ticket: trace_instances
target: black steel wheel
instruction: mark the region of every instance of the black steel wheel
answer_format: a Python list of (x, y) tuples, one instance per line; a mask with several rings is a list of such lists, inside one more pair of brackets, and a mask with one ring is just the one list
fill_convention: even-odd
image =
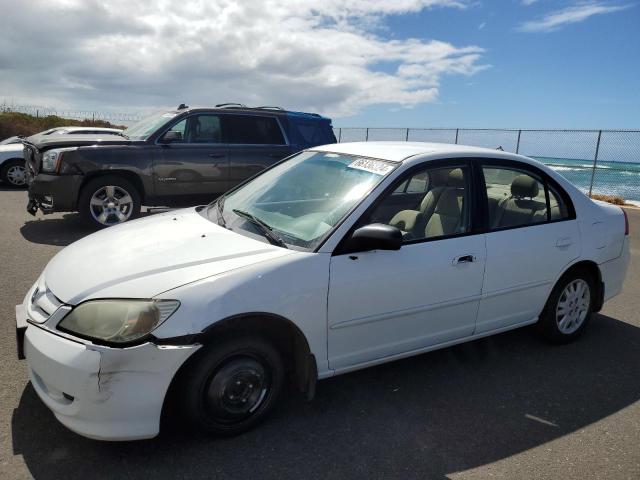
[(226, 436), (236, 435), (250, 429), (265, 418), (275, 404), (283, 384), (284, 368), (280, 354), (272, 345), (263, 339), (251, 337), (240, 337), (206, 347), (198, 356), (186, 371), (182, 390), (183, 410), (192, 425), (210, 434)]

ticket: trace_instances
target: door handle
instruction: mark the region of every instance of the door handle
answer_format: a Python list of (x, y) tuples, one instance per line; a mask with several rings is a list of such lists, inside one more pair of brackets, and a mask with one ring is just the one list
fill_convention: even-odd
[(210, 153), (209, 156), (211, 158), (221, 158), (225, 157), (225, 154)]
[(562, 237), (557, 240), (556, 245), (557, 248), (563, 248), (568, 247), (572, 245), (573, 241), (571, 237)]
[(466, 254), (468, 255), (462, 255), (454, 258), (452, 263), (455, 265), (460, 264), (467, 263), (471, 263), (475, 261), (476, 257), (475, 256), (471, 254)]

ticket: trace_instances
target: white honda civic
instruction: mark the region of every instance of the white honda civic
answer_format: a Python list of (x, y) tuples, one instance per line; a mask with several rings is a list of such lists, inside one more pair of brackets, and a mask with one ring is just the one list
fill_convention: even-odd
[(215, 435), (233, 435), (251, 428), (271, 411), (285, 381), (292, 381), (309, 399), (313, 396), (317, 380), (532, 324), (550, 341), (565, 344), (583, 333), (592, 314), (621, 290), (629, 259), (628, 222), (622, 208), (592, 201), (558, 174), (532, 159), (499, 151), (461, 146), (419, 143), (371, 142), (329, 145), (304, 151), (271, 167), (209, 205), (152, 216), (95, 233), (62, 250), (52, 259), (16, 310), (19, 347), (27, 358), (31, 382), (40, 398), (66, 427), (87, 437), (110, 440), (142, 439), (157, 436), (164, 404), (171, 399), (192, 424)]

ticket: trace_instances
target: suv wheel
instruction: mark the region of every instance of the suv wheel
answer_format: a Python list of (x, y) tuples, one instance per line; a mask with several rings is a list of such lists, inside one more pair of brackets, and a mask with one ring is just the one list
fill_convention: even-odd
[(236, 435), (250, 429), (267, 416), (272, 409), (283, 385), (284, 367), (280, 353), (269, 343), (257, 337), (240, 337), (210, 346), (202, 352), (195, 364), (186, 372), (181, 389), (183, 411), (192, 425), (209, 434), (221, 436), (229, 436)]
[(14, 187), (24, 187), (26, 184), (26, 169), (24, 160), (15, 159), (5, 162), (0, 168), (0, 178), (4, 183)]
[(109, 175), (96, 178), (88, 182), (81, 191), (79, 202), (79, 211), (83, 219), (88, 223), (101, 228), (119, 224), (139, 216), (141, 206), (140, 195), (135, 187), (127, 180), (121, 177)]

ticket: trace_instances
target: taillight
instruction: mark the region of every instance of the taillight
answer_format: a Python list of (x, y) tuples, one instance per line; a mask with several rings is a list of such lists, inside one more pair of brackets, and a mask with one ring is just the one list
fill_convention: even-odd
[(628, 215), (626, 211), (622, 208), (621, 208), (624, 215), (625, 227), (625, 235), (628, 236), (629, 234), (629, 224)]

